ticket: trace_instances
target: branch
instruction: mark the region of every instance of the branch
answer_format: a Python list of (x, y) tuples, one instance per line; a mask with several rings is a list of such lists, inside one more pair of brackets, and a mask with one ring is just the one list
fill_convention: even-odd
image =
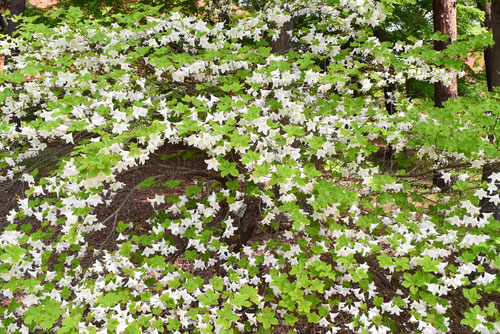
[(428, 175), (429, 173), (433, 173), (438, 171), (440, 170), (458, 168), (466, 167), (470, 167), (471, 163), (463, 163), (459, 164), (449, 165), (433, 169), (428, 170), (424, 172), (416, 174), (397, 175), (394, 177), (401, 178), (416, 178)]

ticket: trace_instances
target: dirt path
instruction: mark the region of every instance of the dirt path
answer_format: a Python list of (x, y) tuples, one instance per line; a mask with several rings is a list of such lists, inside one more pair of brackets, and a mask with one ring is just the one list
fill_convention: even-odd
[(45, 8), (54, 5), (59, 1), (57, 0), (30, 0), (29, 2), (34, 6), (38, 7), (39, 8)]
[[(54, 5), (60, 0), (29, 0), (29, 3), (34, 6), (40, 8), (46, 8), (50, 6)], [(8, 1), (6, 0), (0, 0), (0, 12), (4, 13), (3, 12), (8, 9)]]

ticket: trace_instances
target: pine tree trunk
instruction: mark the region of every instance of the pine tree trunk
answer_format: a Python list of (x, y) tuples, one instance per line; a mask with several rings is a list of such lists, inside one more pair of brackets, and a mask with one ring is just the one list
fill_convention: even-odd
[[(434, 32), (440, 32), (444, 35), (448, 35), (450, 37), (445, 41), (434, 41), (434, 49), (437, 51), (443, 51), (450, 44), (457, 39), (457, 24), (456, 20), (457, 6), (456, 0), (433, 0), (433, 14)], [(435, 106), (441, 108), (443, 107), (443, 103), (450, 99), (454, 99), (458, 97), (457, 78), (455, 75), (450, 86), (446, 86), (441, 82), (435, 82)], [(435, 172), (433, 176), (433, 184), (438, 187), (443, 191), (450, 191), (451, 184), (445, 182), (442, 178), (440, 172)]]
[[(500, 0), (492, 0), (491, 8), (486, 0), (485, 0), (483, 9), (485, 12), (485, 25), (489, 30), (493, 32), (493, 40), (495, 41), (495, 45), (485, 50), (485, 66), (488, 89), (491, 93), (495, 87), (500, 87)], [(495, 205), (486, 198), (481, 201), (481, 211), (484, 213), (492, 213), (495, 219), (496, 220), (500, 221), (500, 205)], [(490, 177), (492, 173), (500, 173), (500, 166), (497, 164), (483, 166), (482, 181), (491, 182)]]

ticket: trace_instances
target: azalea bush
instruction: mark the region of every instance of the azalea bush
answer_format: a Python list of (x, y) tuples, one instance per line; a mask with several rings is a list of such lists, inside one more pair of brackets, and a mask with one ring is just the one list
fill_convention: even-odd
[[(499, 162), (498, 92), (460, 98), (439, 109), (424, 101), (410, 101), (396, 89), (386, 102), (382, 89), (392, 83), (402, 88), (407, 80), (448, 82), (456, 75), (463, 76), (461, 57), (492, 43), (486, 34), (453, 44), (443, 53), (435, 53), (429, 43), (392, 43), (379, 41), (372, 32), (386, 17), (383, 3), (375, 1), (275, 1), (258, 11), (236, 12), (233, 7), (207, 2), (205, 14), (193, 17), (177, 12), (161, 13), (158, 7), (137, 6), (132, 12), (87, 19), (77, 7), (47, 12), (48, 18), (26, 17), (18, 39), (1, 41), (3, 55), (15, 47), (19, 50), (0, 75), (0, 179), (5, 185), (20, 181), (27, 187), (14, 208), (2, 214), (0, 229), (0, 333), (279, 333), (309, 331), (320, 333), (450, 333), (459, 328), (480, 333), (500, 332), (498, 230), (500, 225), (491, 215), (480, 211), (480, 201), (500, 202), (497, 190), (500, 175), (493, 173), (486, 183), (480, 181), (481, 167)], [(130, 200), (146, 191), (152, 210), (142, 221), (118, 218)], [(271, 42), (279, 38), (281, 28), (293, 19), (295, 23), (289, 34), (295, 46), (284, 54), (272, 52)], [(134, 180), (125, 178), (128, 172), (139, 169), (154, 160), (165, 164), (161, 173)], [(427, 181), (438, 170), (446, 182), (456, 178), (452, 191), (444, 193)], [(203, 162), (196, 167), (181, 165), (178, 154)], [(54, 150), (57, 161), (44, 165), (35, 163)], [(395, 103), (398, 112), (389, 116), (384, 102)], [(163, 153), (166, 147), (181, 147), (183, 153)], [(381, 160), (378, 153), (386, 147), (390, 154)], [(114, 209), (110, 215), (99, 214), (106, 207)]]

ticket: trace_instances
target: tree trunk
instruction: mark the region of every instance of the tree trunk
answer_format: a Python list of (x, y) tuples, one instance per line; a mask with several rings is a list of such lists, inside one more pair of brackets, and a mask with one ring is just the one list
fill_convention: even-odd
[[(486, 77), (488, 91), (493, 91), (491, 73), (492, 75), (492, 69), (491, 69), (493, 61), (493, 47), (490, 46), (484, 50), (484, 57)], [(492, 16), (491, 7), (488, 0), (478, 0), (477, 3), (479, 9), (485, 12), (485, 19), (483, 23), (484, 27), (491, 32), (492, 30), (492, 21), (491, 14)]]
[[(23, 14), (26, 8), (25, 0), (10, 0), (9, 6), (10, 14), (11, 16), (15, 16)], [(13, 37), (17, 36), (16, 32), (21, 22), (19, 21), (15, 22), (9, 19), (7, 23), (7, 32), (9, 36)], [(13, 48), (11, 51), (11, 56), (6, 56), (4, 59), (4, 64), (6, 65), (11, 61), (10, 57), (19, 55), (19, 49)], [(19, 130), (21, 126), (21, 120), (17, 116), (13, 116), (12, 122), (16, 124), (16, 129)]]
[[(456, 0), (433, 0), (433, 12), (434, 32), (440, 32), (444, 35), (448, 35), (450, 37), (445, 41), (434, 41), (434, 49), (437, 51), (442, 51), (450, 44), (457, 39), (456, 4)], [(443, 107), (443, 103), (449, 99), (453, 99), (458, 97), (457, 82), (457, 78), (455, 76), (451, 85), (446, 87), (442, 82), (435, 83), (435, 107)]]
[(397, 111), (394, 102), (394, 95), (396, 91), (396, 84), (392, 83), (384, 87), (384, 91), (385, 105), (387, 111), (389, 115), (394, 115)]
[[(444, 35), (448, 35), (450, 37), (445, 41), (434, 41), (434, 49), (437, 51), (443, 51), (450, 44), (457, 39), (457, 24), (456, 20), (457, 6), (456, 0), (433, 0), (433, 14), (434, 32), (440, 32)], [(446, 86), (441, 82), (435, 82), (435, 106), (441, 108), (443, 107), (443, 103), (450, 99), (454, 99), (458, 97), (457, 78), (455, 75), (450, 86)], [(433, 176), (433, 184), (438, 187), (443, 191), (449, 191), (451, 187), (451, 183), (446, 183), (442, 178), (440, 172), (435, 172)]]
[[(269, 41), (273, 53), (277, 53), (284, 54), (294, 48), (295, 44), (291, 36), (295, 27), (295, 17), (292, 16), (289, 21), (285, 22), (281, 28), (278, 35), (276, 39), (271, 38)], [(285, 12), (290, 10), (289, 9), (286, 1), (281, 4), (281, 10)], [(269, 25), (270, 28), (275, 29), (276, 25), (273, 21)], [(261, 6), (264, 7), (264, 3), (262, 3)]]
[[(485, 25), (488, 29), (493, 32), (493, 38), (495, 45), (487, 49), (484, 54), (485, 60), (485, 66), (488, 91), (492, 92), (495, 87), (500, 87), (500, 0), (493, 0), (490, 8), (488, 1), (485, 0), (483, 9), (485, 12)], [(496, 205), (488, 200), (486, 197), (481, 202), (481, 212), (486, 213), (492, 213), (495, 220), (500, 221), (500, 205)], [(496, 164), (491, 165), (484, 165), (482, 173), (482, 181), (491, 182), (489, 178), (493, 173), (500, 173), (500, 165)]]
[(495, 44), (492, 49), (493, 50), (491, 58), (491, 70), (490, 74), (492, 87), (500, 87), (500, 0), (493, 0), (491, 7), (491, 17), (493, 37)]
[(272, 40), (271, 38), (270, 44), (273, 53), (278, 53), (282, 54), (286, 53), (293, 48), (295, 44), (288, 32), (293, 32), (295, 19), (292, 17), (289, 21), (284, 24), (280, 31), (277, 40)]

